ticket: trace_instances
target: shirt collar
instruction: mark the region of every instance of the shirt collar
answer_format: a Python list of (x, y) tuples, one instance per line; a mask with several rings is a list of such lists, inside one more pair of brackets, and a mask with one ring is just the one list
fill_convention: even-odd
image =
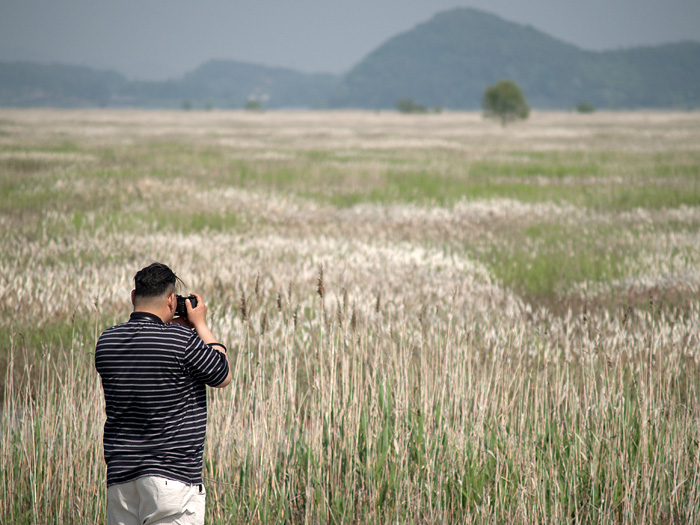
[(164, 324), (161, 318), (158, 316), (149, 312), (138, 311), (136, 312), (132, 312), (129, 321), (132, 322), (132, 321), (151, 322), (158, 324)]

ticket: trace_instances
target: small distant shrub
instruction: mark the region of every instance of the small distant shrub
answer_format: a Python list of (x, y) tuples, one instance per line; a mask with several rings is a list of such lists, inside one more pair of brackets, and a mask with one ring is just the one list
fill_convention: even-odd
[(193, 107), (193, 105), (191, 101), (189, 100), (184, 100), (182, 103), (182, 109), (186, 111), (188, 111), (192, 109)]
[(595, 107), (591, 104), (587, 102), (581, 102), (576, 106), (576, 110), (577, 112), (587, 114), (592, 113), (595, 111)]
[(262, 106), (260, 102), (260, 101), (253, 99), (249, 99), (246, 103), (245, 108), (247, 111), (256, 112), (262, 111)]
[(415, 103), (412, 99), (409, 98), (405, 99), (400, 99), (397, 103), (396, 107), (399, 112), (408, 114), (415, 113), (427, 113), (427, 109), (424, 105)]

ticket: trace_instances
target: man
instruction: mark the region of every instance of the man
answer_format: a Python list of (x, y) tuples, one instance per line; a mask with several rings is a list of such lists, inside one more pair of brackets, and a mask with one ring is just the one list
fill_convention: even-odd
[(133, 309), (129, 321), (106, 330), (96, 344), (95, 365), (102, 381), (107, 417), (104, 428), (104, 455), (107, 466), (108, 524), (132, 524), (137, 525), (173, 523), (204, 524), (205, 492), (202, 483), (202, 460), (206, 428), (206, 385), (219, 388), (230, 384), (231, 374), (225, 347), (215, 339), (206, 322), (207, 308), (200, 295), (194, 294), (196, 306), (186, 299), (186, 318), (175, 316), (177, 305), (176, 286), (180, 279), (164, 264), (154, 263), (135, 274), (135, 288), (131, 294)]

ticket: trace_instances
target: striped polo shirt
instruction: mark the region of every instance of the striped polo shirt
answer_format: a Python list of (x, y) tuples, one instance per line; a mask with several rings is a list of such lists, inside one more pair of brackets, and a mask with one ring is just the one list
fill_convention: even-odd
[(158, 316), (143, 312), (133, 312), (128, 322), (107, 329), (100, 337), (96, 345), (95, 366), (101, 378), (105, 398), (106, 420), (104, 427), (104, 455), (107, 466), (107, 486), (123, 483), (148, 475), (160, 476), (190, 484), (202, 484), (202, 460), (206, 430), (207, 406), (205, 385), (216, 386), (228, 376), (228, 364), (224, 354), (206, 345), (194, 330), (175, 324), (164, 324)]

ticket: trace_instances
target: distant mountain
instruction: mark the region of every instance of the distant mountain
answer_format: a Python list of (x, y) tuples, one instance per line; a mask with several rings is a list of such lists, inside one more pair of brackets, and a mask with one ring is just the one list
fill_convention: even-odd
[(264, 108), (300, 107), (313, 109), (326, 107), (330, 94), (338, 82), (338, 77), (330, 74), (307, 74), (284, 68), (276, 68), (229, 60), (211, 60), (179, 79), (161, 82), (132, 82), (124, 86), (115, 96), (115, 103), (122, 105), (171, 106), (179, 106), (186, 102), (198, 107), (241, 108), (250, 100), (257, 100)]
[(585, 100), (600, 108), (673, 107), (679, 108), (700, 107), (700, 43), (685, 43), (607, 52), (585, 51), (529, 27), (506, 21), (492, 14), (469, 8), (458, 8), (437, 15), (429, 21), (391, 39), (370, 54), (347, 74), (331, 97), (330, 106), (337, 107), (393, 108), (399, 99), (409, 98), (423, 105), (462, 109), (479, 109), (484, 88), (502, 79), (514, 80), (521, 87), (529, 103), (537, 108), (569, 108)]
[(284, 68), (276, 68), (234, 61), (216, 60), (206, 63), (181, 78), (164, 81), (127, 81), (125, 77), (115, 72), (94, 70), (84, 67), (57, 64), (47, 65), (22, 62), (0, 64), (0, 106), (117, 107), (176, 108), (185, 106), (195, 108), (244, 108), (248, 100), (257, 100), (263, 108), (326, 108), (330, 94), (339, 80), (338, 76), (330, 74), (307, 74)]
[(621, 51), (605, 52), (595, 65), (598, 70), (592, 74), (593, 80), (598, 82), (600, 105), (607, 107), (653, 107), (700, 108), (700, 42), (684, 42), (650, 47), (639, 47)]
[(96, 70), (85, 67), (53, 64), (47, 65), (24, 62), (14, 62), (10, 63), (0, 63), (0, 105), (18, 107), (54, 106), (59, 107), (104, 107), (110, 104), (114, 92), (122, 88), (127, 82), (125, 77), (116, 72)]
[(501, 79), (513, 80), (521, 87), (531, 106), (542, 109), (554, 108), (565, 109), (586, 101), (598, 108), (700, 108), (700, 43), (690, 42), (603, 52), (586, 51), (547, 35), (531, 27), (509, 22), (489, 13), (469, 8), (459, 8), (438, 14), (430, 20), (390, 39), (370, 54), (344, 76), (314, 74), (229, 60), (212, 60), (180, 78), (164, 81), (128, 81), (118, 73), (64, 65), (42, 65), (23, 62), (0, 63), (0, 106), (124, 107), (175, 108), (243, 108), (249, 100), (257, 100), (263, 108), (394, 108), (400, 99), (411, 99), (422, 106), (454, 109), (478, 109), (485, 88)]

